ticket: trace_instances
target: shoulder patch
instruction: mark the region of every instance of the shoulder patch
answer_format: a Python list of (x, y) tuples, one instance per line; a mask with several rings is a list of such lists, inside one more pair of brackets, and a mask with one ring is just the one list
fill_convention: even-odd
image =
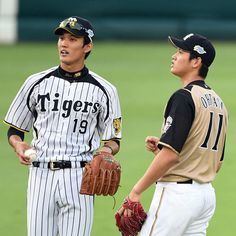
[(173, 120), (174, 119), (170, 116), (168, 116), (165, 123), (163, 130), (163, 133), (166, 133), (169, 128), (171, 127)]
[(115, 135), (118, 135), (120, 133), (121, 129), (121, 117), (119, 118), (117, 118), (113, 120), (113, 126), (115, 131)]

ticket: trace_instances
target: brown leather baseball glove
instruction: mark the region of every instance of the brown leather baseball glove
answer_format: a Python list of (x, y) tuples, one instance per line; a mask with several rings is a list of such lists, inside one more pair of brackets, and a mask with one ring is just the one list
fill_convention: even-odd
[(121, 167), (119, 163), (114, 157), (112, 154), (105, 152), (97, 152), (94, 156), (92, 161), (91, 162), (86, 164), (83, 174), (81, 188), (80, 192), (81, 194), (92, 195), (96, 194), (97, 195), (105, 195), (103, 196), (109, 195), (113, 195), (116, 193), (119, 186), (120, 180), (121, 171)]
[[(116, 225), (123, 236), (136, 236), (140, 231), (147, 217), (147, 215), (144, 210), (140, 202), (134, 202), (132, 201), (127, 197), (122, 205), (122, 206), (115, 215), (116, 223)], [(130, 216), (124, 216), (124, 214), (123, 214), (125, 209), (129, 209), (131, 212)]]

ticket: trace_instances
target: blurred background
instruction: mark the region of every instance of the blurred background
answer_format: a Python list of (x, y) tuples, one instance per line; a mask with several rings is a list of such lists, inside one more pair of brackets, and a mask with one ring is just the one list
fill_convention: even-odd
[[(39, 1), (29, 0), (0, 0), (0, 120), (4, 120), (7, 111), (18, 90), (28, 76), (59, 64), (56, 45), (57, 39), (52, 30), (64, 19), (70, 16), (77, 15), (88, 19), (95, 28), (94, 48), (86, 63), (90, 69), (112, 82), (118, 88), (123, 114), (123, 136), (120, 152), (117, 156), (122, 166), (122, 173), (121, 186), (115, 197), (116, 204), (113, 210), (113, 199), (109, 197), (97, 197), (95, 203), (95, 212), (92, 236), (116, 236), (120, 235), (116, 228), (113, 216), (127, 194), (146, 169), (152, 160), (153, 156), (145, 151), (144, 140), (147, 135), (154, 135), (159, 136), (163, 117), (163, 110), (170, 95), (181, 86), (178, 79), (170, 73), (170, 67), (171, 57), (176, 50), (167, 42), (167, 35), (181, 37), (192, 32), (202, 34), (213, 40), (217, 54), (214, 62), (210, 69), (206, 82), (217, 91), (225, 102), (230, 114), (230, 118), (224, 164), (214, 183), (217, 196), (217, 209), (208, 229), (208, 236), (235, 236), (236, 228), (235, 220), (236, 214), (236, 183), (235, 179), (236, 167), (236, 101), (235, 97), (236, 85), (235, 79), (236, 71), (235, 63), (236, 47), (236, 0), (200, 0), (196, 1), (186, 0), (75, 0), (43, 0)], [(26, 197), (28, 173), (28, 168), (20, 165), (14, 152), (8, 144), (6, 134), (8, 127), (1, 122), (0, 127), (0, 236), (26, 236)], [(153, 185), (143, 196), (142, 201), (147, 211), (154, 191)], [(32, 134), (27, 134), (26, 141), (30, 142)]]
[(234, 39), (236, 36), (236, 2), (233, 0), (200, 0), (196, 1), (184, 0), (148, 0), (144, 1), (140, 0), (123, 0), (119, 1), (115, 0), (72, 0), (68, 1), (62, 0), (43, 0), (39, 1), (25, 0), (0, 0), (0, 41), (4, 42), (53, 40), (51, 31), (58, 22), (58, 21), (73, 15), (80, 15), (88, 19), (93, 23), (96, 30), (96, 38), (102, 40), (112, 39), (149, 40), (166, 39), (167, 34), (183, 35), (192, 31), (204, 34), (211, 38), (218, 39)]

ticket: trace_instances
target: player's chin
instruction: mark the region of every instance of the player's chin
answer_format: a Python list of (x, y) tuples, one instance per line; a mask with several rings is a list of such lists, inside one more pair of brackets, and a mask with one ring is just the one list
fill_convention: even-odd
[(179, 71), (177, 70), (176, 69), (176, 68), (172, 66), (170, 70), (172, 74), (176, 75), (177, 77), (179, 75)]
[(68, 58), (60, 56), (60, 61), (62, 64), (69, 65), (71, 64), (71, 60)]
[(170, 72), (175, 75), (176, 75), (176, 71), (172, 65), (171, 67)]
[(68, 55), (64, 54), (59, 54), (60, 61), (61, 60), (68, 60)]

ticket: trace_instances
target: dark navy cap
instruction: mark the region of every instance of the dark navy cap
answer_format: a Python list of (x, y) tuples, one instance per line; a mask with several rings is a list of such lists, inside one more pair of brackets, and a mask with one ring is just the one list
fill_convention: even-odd
[(62, 21), (59, 25), (54, 31), (55, 34), (57, 35), (61, 35), (66, 31), (73, 35), (77, 37), (88, 37), (92, 43), (92, 39), (94, 35), (94, 31), (92, 26), (90, 22), (87, 20), (83, 18), (76, 16), (72, 16)]
[(202, 59), (202, 62), (205, 66), (209, 67), (212, 63), (214, 61), (215, 55), (215, 51), (214, 47), (210, 41), (205, 37), (201, 35), (197, 34), (189, 33), (191, 34), (186, 35), (183, 39), (179, 39), (171, 36), (168, 37), (169, 41), (176, 47), (189, 52)]

